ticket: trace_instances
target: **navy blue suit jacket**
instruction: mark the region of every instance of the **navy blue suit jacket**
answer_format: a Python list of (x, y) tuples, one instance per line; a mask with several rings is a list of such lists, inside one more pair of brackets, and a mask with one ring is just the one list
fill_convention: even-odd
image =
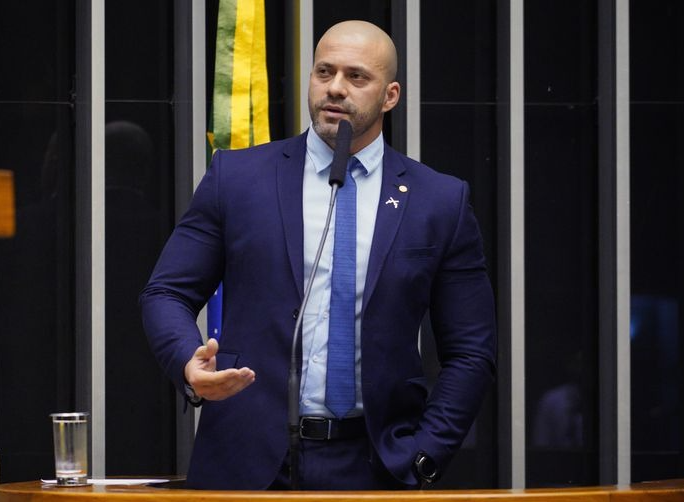
[[(195, 321), (198, 314), (221, 280), (224, 284), (223, 326), (217, 363), (219, 368), (248, 366), (256, 372), (256, 382), (232, 398), (203, 405), (188, 476), (189, 486), (212, 489), (262, 489), (273, 481), (287, 453), (287, 387), (290, 347), (295, 321), (293, 313), (299, 308), (304, 290), (302, 186), (306, 139), (305, 135), (244, 150), (217, 152), (187, 211), (172, 234), (141, 297), (144, 324), (152, 350), (168, 376), (184, 394), (184, 367), (202, 341)], [(480, 233), (468, 200), (468, 185), (459, 179), (439, 173), (384, 146), (383, 179), (363, 301), (361, 330), (362, 392), (367, 429), (377, 457), (398, 480), (413, 486), (412, 462), (420, 449), (428, 453), (443, 470), (465, 437), (494, 374), (496, 348), (493, 297), (486, 271)], [(437, 383), (428, 395), (418, 347), (418, 330), (428, 308), (442, 368)], [(384, 204), (390, 197), (399, 204)]]

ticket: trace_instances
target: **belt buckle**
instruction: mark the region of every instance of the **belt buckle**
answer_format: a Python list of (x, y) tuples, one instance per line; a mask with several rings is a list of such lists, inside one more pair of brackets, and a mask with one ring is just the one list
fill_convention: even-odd
[[(300, 418), (300, 438), (310, 440), (331, 440), (332, 420), (324, 417), (312, 416), (304, 416)], [(309, 421), (322, 423), (327, 422), (327, 432), (326, 437), (314, 437), (305, 435), (303, 431), (304, 429), (304, 420)]]

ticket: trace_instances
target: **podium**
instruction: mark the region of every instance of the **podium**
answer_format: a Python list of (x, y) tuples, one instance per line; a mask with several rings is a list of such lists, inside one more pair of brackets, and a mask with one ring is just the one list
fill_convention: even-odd
[(0, 502), (108, 502), (172, 502), (191, 501), (214, 502), (416, 502), (533, 502), (628, 502), (644, 501), (655, 502), (684, 502), (684, 479), (640, 483), (625, 487), (610, 486), (511, 490), (502, 489), (490, 490), (416, 491), (374, 491), (326, 492), (322, 491), (290, 492), (243, 491), (203, 491), (159, 488), (142, 485), (118, 486), (91, 486), (75, 488), (57, 487), (53, 485), (43, 485), (40, 481), (0, 484)]

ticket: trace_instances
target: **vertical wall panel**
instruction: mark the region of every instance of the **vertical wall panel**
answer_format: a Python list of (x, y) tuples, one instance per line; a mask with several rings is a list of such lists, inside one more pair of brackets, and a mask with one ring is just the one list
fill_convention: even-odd
[(684, 160), (684, 38), (682, 30), (684, 19), (684, 3), (673, 0), (646, 1), (631, 0), (628, 20), (622, 20), (629, 28), (629, 93), (630, 109), (629, 128), (621, 132), (629, 138), (629, 187), (631, 310), (630, 341), (631, 347), (631, 466), (626, 462), (634, 482), (659, 478), (680, 478), (684, 476), (684, 264), (684, 178), (682, 167)]
[(94, 1), (77, 0), (76, 7), (77, 42), (76, 47), (77, 62), (76, 97), (76, 228), (75, 251), (76, 255), (75, 276), (75, 329), (76, 345), (75, 349), (76, 403), (77, 411), (90, 411), (91, 431), (91, 475), (97, 477), (105, 476), (105, 376), (104, 372), (105, 342), (105, 305), (104, 206), (105, 202), (104, 183), (104, 0)]
[(315, 44), (314, 37), (314, 0), (294, 0), (298, 5), (296, 21), (298, 31), (294, 34), (297, 39), (298, 58), (296, 64), (298, 70), (295, 81), (295, 92), (298, 97), (297, 120), (298, 128), (295, 128), (294, 134), (302, 132), (308, 127), (310, 120), (308, 109), (308, 94), (307, 90), (310, 71), (313, 60)]
[(510, 292), (508, 308), (510, 312), (510, 377), (511, 383), (510, 400), (511, 488), (524, 488), (527, 463), (526, 454), (524, 447), (527, 433), (526, 422), (526, 411), (527, 393), (525, 388), (526, 334), (526, 287), (525, 266), (526, 258), (525, 191), (526, 171), (525, 92), (525, 64), (526, 60), (524, 31), (525, 23), (524, 5), (523, 0), (511, 0), (509, 31), (510, 46), (509, 61), (510, 68), (509, 101), (509, 152), (510, 158), (509, 175), (509, 196), (510, 220), (504, 224), (510, 233), (510, 256), (502, 258), (510, 260)]
[(92, 477), (101, 477), (105, 476), (106, 398), (105, 354), (106, 350), (105, 325), (105, 248), (105, 68), (105, 0), (94, 1), (92, 2), (91, 49), (91, 160), (90, 170), (91, 180), (91, 290), (91, 391)]
[(406, 0), (406, 76), (404, 98), (406, 105), (406, 154), (413, 159), (421, 161), (421, 146), (420, 142), (421, 132), (421, 118), (420, 107), (421, 93), (420, 78), (421, 74), (420, 41), (420, 24), (421, 16), (419, 0)]
[(539, 0), (525, 0), (525, 312), (526, 478), (528, 486), (585, 485), (598, 483), (597, 424), (598, 380), (598, 198), (596, 74), (596, 3), (588, 0), (562, 3)]
[[(495, 1), (472, 0), (457, 2), (421, 3), (419, 24), (420, 36), (420, 140), (418, 152), (423, 162), (438, 171), (454, 175), (468, 182), (471, 188), (471, 202), (482, 231), (489, 275), (496, 290), (497, 282), (497, 235), (496, 231), (497, 195), (496, 182), (500, 166), (498, 162), (496, 89), (497, 59), (497, 14)], [(486, 397), (477, 419), (460, 450), (435, 488), (481, 488), (495, 485), (497, 480), (496, 430), (496, 390), (494, 386)], [(440, 370), (429, 321), (422, 326), (422, 353), (426, 373), (430, 379), (435, 377)], [(409, 88), (406, 94), (417, 91)], [(412, 50), (407, 42), (407, 52)]]
[(629, 347), (629, 81), (628, 5), (626, 1), (600, 0), (598, 4), (598, 102), (599, 212), (599, 304), (600, 310), (599, 331), (599, 480), (601, 484), (627, 484), (629, 480), (629, 404), (630, 400)]
[[(617, 0), (615, 12), (616, 106), (616, 167), (616, 219), (616, 334), (617, 341), (616, 354), (617, 366), (616, 371), (618, 400), (615, 411), (617, 418), (617, 484), (625, 486), (632, 482), (631, 467), (631, 445), (632, 425), (630, 412), (631, 404), (631, 388), (632, 374), (630, 356), (630, 293), (631, 287), (630, 258), (631, 254), (630, 239), (631, 231), (630, 208), (630, 173), (631, 169), (630, 148), (630, 48), (631, 44), (629, 23), (630, 15), (629, 0)], [(666, 476), (660, 472), (654, 479), (661, 479)]]
[[(103, 189), (106, 193), (106, 230), (94, 238), (106, 245), (106, 278), (98, 287), (106, 292), (106, 363), (97, 365), (106, 371), (106, 407), (107, 475), (161, 475), (175, 472), (175, 391), (161, 371), (150, 350), (142, 326), (137, 298), (149, 277), (176, 218), (175, 201), (176, 170), (184, 171), (181, 186), (191, 191), (192, 171), (190, 145), (189, 80), (188, 41), (174, 45), (174, 33), (188, 37), (190, 30), (186, 24), (174, 27), (174, 3), (165, 1), (147, 2), (121, 0), (106, 2), (105, 30), (106, 40), (105, 78), (106, 104), (101, 120), (105, 144)], [(187, 60), (179, 62), (183, 76), (174, 80), (174, 55), (177, 49)], [(184, 134), (182, 138), (174, 138), (174, 130)], [(140, 449), (140, 444), (149, 444), (155, 447)]]

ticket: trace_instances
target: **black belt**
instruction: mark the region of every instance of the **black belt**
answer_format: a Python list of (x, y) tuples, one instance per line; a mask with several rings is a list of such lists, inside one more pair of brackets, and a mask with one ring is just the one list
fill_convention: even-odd
[(300, 436), (302, 439), (319, 440), (352, 439), (364, 436), (366, 434), (365, 421), (363, 417), (358, 417), (346, 419), (334, 419), (322, 417), (308, 416), (300, 417)]

